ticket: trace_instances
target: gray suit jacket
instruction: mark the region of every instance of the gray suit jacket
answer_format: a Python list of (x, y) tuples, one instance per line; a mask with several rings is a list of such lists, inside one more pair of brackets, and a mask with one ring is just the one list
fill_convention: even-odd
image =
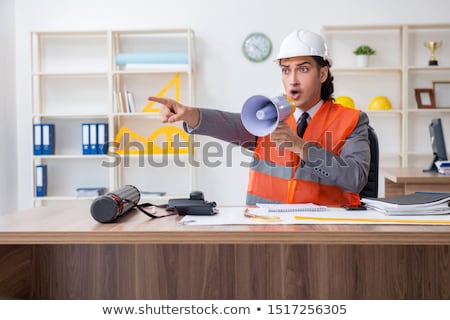
[[(370, 161), (370, 151), (368, 139), (368, 130), (369, 120), (366, 113), (360, 112), (359, 120), (357, 125), (354, 130), (345, 141), (339, 156), (333, 154), (325, 149), (317, 147), (310, 147), (309, 152), (309, 158), (302, 168), (303, 172), (302, 175), (305, 179), (315, 181), (322, 184), (335, 185), (350, 192), (359, 193), (367, 183)], [(200, 122), (197, 128), (189, 130), (185, 124), (185, 129), (191, 133), (210, 136), (222, 140), (239, 145), (250, 150), (254, 149), (256, 142), (256, 137), (247, 131), (243, 125), (239, 113), (233, 113), (209, 109), (200, 109)]]

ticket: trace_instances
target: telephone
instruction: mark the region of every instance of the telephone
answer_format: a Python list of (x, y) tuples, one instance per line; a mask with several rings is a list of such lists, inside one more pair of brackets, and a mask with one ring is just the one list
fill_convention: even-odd
[(204, 197), (203, 192), (199, 191), (192, 191), (188, 199), (181, 198), (177, 199), (169, 199), (168, 204), (168, 209), (176, 210), (179, 215), (213, 215), (217, 213), (216, 204), (215, 202), (211, 202), (205, 201)]

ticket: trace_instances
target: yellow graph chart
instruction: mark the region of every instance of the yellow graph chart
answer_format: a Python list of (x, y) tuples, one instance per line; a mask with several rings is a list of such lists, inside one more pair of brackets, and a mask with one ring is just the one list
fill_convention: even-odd
[(115, 153), (126, 155), (151, 154), (189, 154), (189, 136), (183, 129), (173, 126), (164, 126), (159, 128), (154, 131), (147, 137), (145, 137), (123, 126), (117, 134), (114, 141), (117, 148)]
[[(174, 77), (155, 95), (158, 97), (164, 97), (169, 90), (173, 87), (174, 87), (175, 97), (175, 99), (178, 103), (180, 100), (180, 74), (176, 73)], [(140, 111), (145, 112), (159, 112), (159, 108), (154, 107), (155, 101), (151, 101)]]

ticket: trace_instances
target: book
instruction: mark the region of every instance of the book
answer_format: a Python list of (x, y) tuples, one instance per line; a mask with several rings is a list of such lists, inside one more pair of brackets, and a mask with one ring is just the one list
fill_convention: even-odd
[(450, 214), (450, 209), (449, 205), (450, 201), (450, 193), (426, 192), (418, 192), (398, 197), (390, 198), (364, 198), (360, 200), (369, 207), (368, 208), (383, 212), (388, 215), (423, 215), (446, 214)]
[(128, 112), (130, 113), (134, 113), (136, 112), (134, 96), (133, 93), (127, 90), (125, 91), (127, 104)]

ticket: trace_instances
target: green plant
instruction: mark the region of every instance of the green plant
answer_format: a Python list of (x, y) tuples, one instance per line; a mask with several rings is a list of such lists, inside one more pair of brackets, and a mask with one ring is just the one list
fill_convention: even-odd
[(373, 55), (377, 52), (369, 46), (367, 45), (361, 45), (359, 46), (352, 52), (356, 55)]

